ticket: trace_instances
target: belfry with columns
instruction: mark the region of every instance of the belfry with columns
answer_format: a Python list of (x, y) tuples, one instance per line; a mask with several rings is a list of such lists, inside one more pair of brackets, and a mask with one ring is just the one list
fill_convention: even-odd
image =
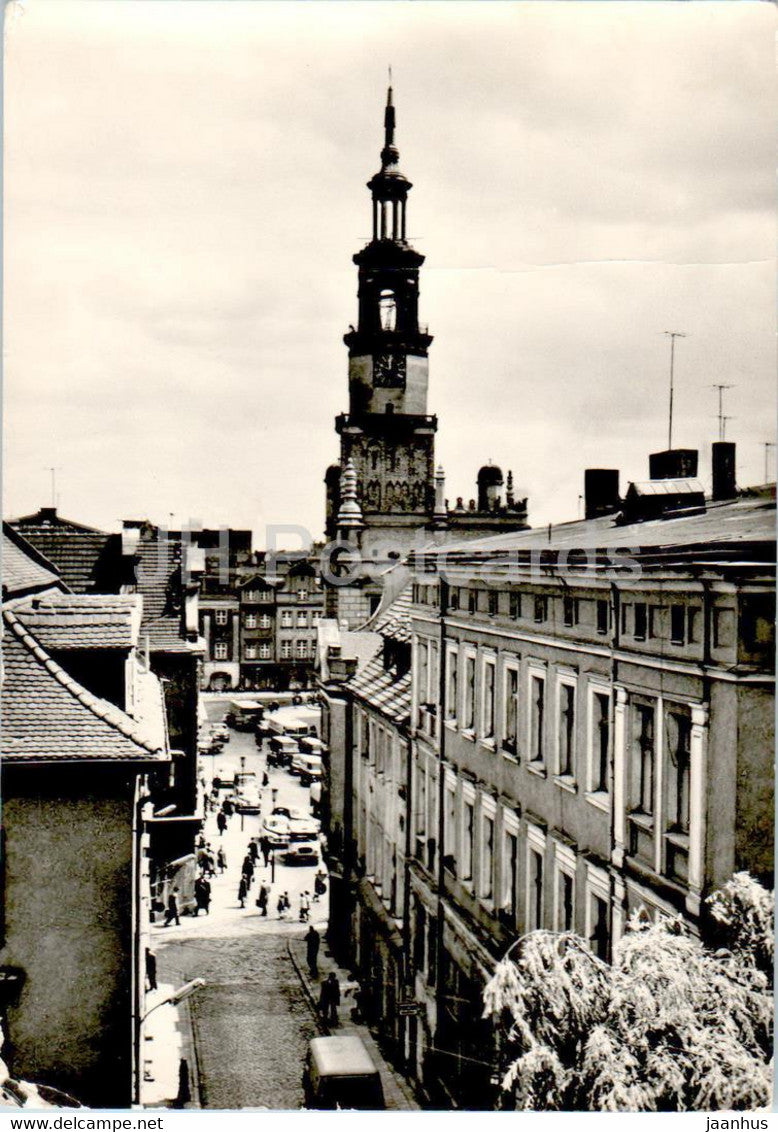
[(419, 274), (425, 257), (411, 246), (407, 237), (407, 205), (412, 184), (399, 168), (399, 152), (395, 143), (396, 117), (391, 85), (384, 114), (384, 138), (380, 169), (367, 184), (372, 198), (372, 239), (352, 258), (358, 269), (358, 317), (344, 337), (349, 357), (349, 410), (335, 418), (340, 441), (340, 461), (328, 468), (326, 476), (326, 538), (346, 542), (361, 554), (362, 569), (351, 585), (328, 590), (327, 613), (353, 628), (367, 620), (380, 601), (383, 574), (401, 561), (411, 548), (431, 542), (450, 541), (527, 527), (526, 500), (514, 500), (510, 471), (505, 499), (501, 498), (502, 470), (489, 464), (479, 470), (477, 496), (466, 503), (459, 497), (452, 508), (446, 498), (443, 469), (435, 467), (434, 442), (438, 417), (428, 414), (428, 352), (433, 338), (419, 320)]

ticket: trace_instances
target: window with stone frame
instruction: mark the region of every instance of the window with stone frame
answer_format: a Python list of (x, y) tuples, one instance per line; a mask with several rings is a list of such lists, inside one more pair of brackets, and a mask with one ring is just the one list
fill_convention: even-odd
[(292, 640), (286, 639), (281, 641), (281, 655), (282, 659), (289, 659), (292, 655)]
[(518, 669), (513, 666), (506, 666), (504, 680), (502, 745), (503, 749), (511, 754), (516, 755), (518, 748), (518, 699), (519, 677)]
[(517, 915), (518, 883), (518, 829), (503, 827), (501, 910), (510, 927), (515, 927)]
[(666, 829), (686, 834), (689, 830), (689, 799), (691, 744), (691, 722), (690, 713), (681, 709), (670, 709), (666, 716), (666, 740), (668, 763), (666, 782), (667, 786), (667, 811), (665, 817)]
[(219, 609), (215, 611), (215, 621), (217, 625), (224, 626), (228, 623), (228, 610), (224, 609)]
[(308, 657), (308, 641), (305, 639), (298, 639), (295, 644), (295, 651), (297, 659), (304, 659)]
[(281, 610), (281, 628), (291, 628), (293, 625), (293, 615), (291, 610)]
[(595, 691), (591, 697), (592, 716), (590, 723), (590, 777), (588, 788), (592, 793), (608, 792), (610, 745), (610, 693)]
[(226, 660), (228, 657), (228, 646), (226, 642), (219, 641), (214, 644), (214, 659), (219, 660)]
[(247, 660), (252, 660), (256, 659), (257, 653), (257, 645), (253, 644), (246, 644), (245, 649), (245, 656)]
[(447, 685), (446, 698), (446, 716), (448, 720), (456, 721), (458, 713), (458, 672), (459, 658), (457, 648), (448, 650), (447, 657), (446, 681)]
[(530, 763), (543, 764), (545, 757), (545, 678), (542, 674), (531, 674), (529, 682), (530, 695), (529, 730), (529, 737), (530, 741), (529, 758)]
[(244, 624), (247, 629), (252, 629), (257, 627), (257, 618), (256, 614), (252, 613), (245, 614)]
[(483, 664), (483, 678), (482, 701), (483, 714), (482, 719), (482, 738), (493, 741), (495, 733), (495, 704), (496, 682), (496, 662), (491, 659), (485, 658)]
[(632, 764), (631, 783), (631, 809), (645, 815), (652, 815), (654, 810), (655, 752), (655, 712), (653, 706), (637, 703), (634, 705), (633, 720)]
[(534, 599), (534, 622), (541, 623), (547, 621), (548, 611), (548, 596), (537, 594)]
[(494, 814), (482, 810), (481, 819), (480, 860), (480, 895), (483, 900), (492, 901), (494, 893), (494, 845), (495, 825)]
[(598, 634), (604, 635), (609, 632), (610, 622), (610, 614), (609, 601), (606, 599), (598, 599), (596, 602), (596, 628)]
[(473, 875), (474, 818), (475, 808), (474, 798), (462, 797), (462, 829), (460, 859), (460, 878), (464, 881), (472, 881)]
[(509, 597), (509, 612), (512, 619), (517, 620), (521, 618), (522, 614), (522, 595), (520, 591), (515, 590), (510, 592)]
[(259, 645), (259, 658), (264, 660), (265, 659), (269, 659), (271, 655), (271, 650), (269, 642), (261, 642)]
[(540, 849), (530, 844), (528, 851), (528, 883), (527, 887), (528, 907), (528, 914), (527, 931), (542, 929), (544, 920), (544, 858)]
[(297, 613), (296, 623), (298, 628), (308, 628), (308, 615), (306, 610), (298, 610)]
[(475, 725), (475, 693), (476, 671), (476, 656), (468, 653), (465, 658), (464, 714), (463, 723), (465, 730), (474, 731)]
[(576, 718), (575, 707), (576, 687), (574, 683), (569, 681), (560, 681), (558, 685), (558, 719), (557, 724), (558, 746), (557, 774), (562, 777), (572, 778), (575, 774), (575, 738)]

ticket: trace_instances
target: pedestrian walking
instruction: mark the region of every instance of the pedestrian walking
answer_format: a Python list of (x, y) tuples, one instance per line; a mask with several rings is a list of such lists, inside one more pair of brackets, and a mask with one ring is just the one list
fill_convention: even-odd
[(314, 879), (314, 890), (313, 901), (318, 902), (321, 896), (323, 896), (326, 892), (326, 874), (321, 870), (319, 870)]
[(265, 834), (260, 839), (260, 847), (263, 858), (265, 868), (269, 867), (268, 866), (270, 855), (270, 843), (268, 838)]
[(227, 817), (223, 811), (220, 811), (217, 815), (216, 823), (220, 836), (223, 836), (227, 826)]
[(245, 875), (242, 875), (239, 885), (238, 892), (238, 898), (241, 908), (245, 908), (245, 900), (248, 893), (248, 887)]
[(269, 783), (269, 776), (266, 768), (263, 773), (262, 785), (263, 789), (268, 787)]
[(201, 908), (208, 914), (209, 910), (211, 895), (211, 885), (204, 875), (195, 881), (194, 890), (196, 905), (195, 916), (198, 916)]
[(249, 842), (248, 849), (248, 854), (250, 855), (252, 862), (256, 865), (258, 858), (259, 852), (258, 847), (255, 840), (253, 839)]
[(225, 872), (227, 865), (226, 853), (222, 847), (220, 847), (217, 853), (217, 866), (221, 875)]
[(170, 926), (171, 922), (175, 920), (176, 925), (180, 926), (179, 910), (177, 900), (177, 889), (173, 889), (168, 897), (167, 904), (167, 910), (165, 916), (165, 921), (164, 926)]
[(257, 905), (260, 909), (262, 916), (266, 918), (270, 893), (270, 888), (264, 881), (260, 887), (259, 894), (256, 901)]
[(273, 808), (274, 810), (277, 802), (278, 790), (277, 788), (271, 788), (271, 799)]
[(305, 937), (306, 945), (306, 954), (309, 970), (312, 977), (318, 977), (318, 956), (320, 944), (320, 935), (313, 925), (310, 925)]
[(338, 1008), (341, 996), (339, 981), (335, 972), (331, 971), (326, 980), (322, 983), (319, 1004), (325, 1022), (329, 1025), (335, 1025), (338, 1021)]
[(310, 898), (308, 892), (304, 891), (300, 896), (299, 919), (301, 923), (308, 922), (310, 911)]
[(224, 800), (222, 807), (222, 811), (225, 815), (228, 818), (232, 816), (234, 812), (234, 806), (231, 800), (228, 798)]
[(254, 864), (249, 854), (247, 853), (243, 860), (242, 869), (242, 874), (246, 879), (247, 889), (250, 887), (253, 881), (254, 871)]
[(205, 872), (208, 876), (212, 877), (216, 876), (215, 859), (212, 851), (206, 852)]
[(145, 948), (145, 962), (146, 976), (148, 984), (148, 990), (153, 991), (157, 989), (157, 963), (156, 956), (149, 948)]

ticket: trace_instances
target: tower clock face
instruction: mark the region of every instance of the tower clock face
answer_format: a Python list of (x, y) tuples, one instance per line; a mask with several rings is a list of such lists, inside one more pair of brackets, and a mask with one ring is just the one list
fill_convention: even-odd
[(404, 354), (380, 353), (374, 356), (374, 382), (376, 386), (385, 387), (404, 386), (406, 378), (406, 359)]

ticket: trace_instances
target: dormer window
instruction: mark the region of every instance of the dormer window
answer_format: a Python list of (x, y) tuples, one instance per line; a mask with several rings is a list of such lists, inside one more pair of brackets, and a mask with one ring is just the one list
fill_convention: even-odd
[(396, 329), (397, 310), (396, 309), (396, 298), (394, 292), (390, 290), (385, 290), (381, 292), (379, 299), (379, 311), (381, 330), (392, 332)]

